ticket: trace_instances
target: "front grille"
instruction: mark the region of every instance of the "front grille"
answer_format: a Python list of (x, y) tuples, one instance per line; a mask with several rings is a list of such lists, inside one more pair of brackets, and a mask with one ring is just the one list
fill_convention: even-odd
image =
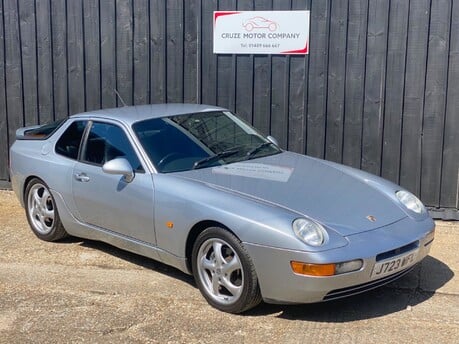
[(337, 299), (353, 295), (367, 291), (379, 287), (396, 280), (412, 270), (415, 265), (405, 270), (399, 272), (392, 275), (387, 276), (380, 279), (357, 285), (339, 289), (333, 290), (326, 294), (326, 295), (323, 299), (324, 301), (329, 300)]

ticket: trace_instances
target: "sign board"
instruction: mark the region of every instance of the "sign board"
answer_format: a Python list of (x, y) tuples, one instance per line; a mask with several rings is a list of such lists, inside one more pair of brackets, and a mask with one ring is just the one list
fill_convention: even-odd
[(214, 53), (219, 54), (300, 54), (304, 55), (309, 53), (309, 25), (310, 11), (214, 11), (214, 30), (213, 39)]

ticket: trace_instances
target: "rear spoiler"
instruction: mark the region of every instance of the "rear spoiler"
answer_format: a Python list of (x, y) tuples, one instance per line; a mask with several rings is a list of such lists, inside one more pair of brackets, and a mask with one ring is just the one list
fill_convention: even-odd
[(16, 140), (42, 140), (46, 139), (54, 133), (65, 121), (65, 119), (61, 119), (50, 123), (23, 127), (16, 130)]
[(28, 132), (41, 127), (41, 125), (32, 125), (34, 126), (29, 126), (20, 128), (16, 130), (16, 140), (37, 140), (45, 138), (45, 135), (36, 135), (29, 133)]

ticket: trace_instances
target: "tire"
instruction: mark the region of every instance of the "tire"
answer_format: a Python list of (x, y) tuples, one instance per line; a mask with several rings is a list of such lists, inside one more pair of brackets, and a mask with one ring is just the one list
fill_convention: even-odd
[(244, 26), (247, 32), (248, 30), (249, 32), (253, 30), (254, 26), (252, 25), (254, 24), (248, 23)]
[[(230, 313), (241, 313), (250, 309), (258, 305), (262, 299), (256, 274), (255, 269), (250, 257), (238, 238), (228, 231), (218, 227), (211, 227), (200, 233), (195, 242), (192, 253), (192, 265), (193, 273), (196, 283), (202, 294), (209, 304), (222, 311)], [(221, 252), (217, 256), (215, 252)]]
[(270, 25), (269, 23), (268, 29), (272, 32), (276, 30), (277, 28), (277, 24), (275, 23), (271, 23)]
[(45, 241), (55, 241), (68, 236), (60, 220), (55, 201), (47, 185), (41, 180), (37, 178), (33, 178), (27, 185), (25, 192), (25, 208), (27, 219), (32, 230), (37, 237)]

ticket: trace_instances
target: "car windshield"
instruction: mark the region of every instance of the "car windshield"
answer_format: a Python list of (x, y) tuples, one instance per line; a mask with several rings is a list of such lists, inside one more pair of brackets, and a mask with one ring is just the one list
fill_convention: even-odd
[(229, 112), (223, 111), (212, 111), (178, 115), (167, 117), (149, 119), (135, 123), (133, 129), (146, 152), (158, 171), (164, 173), (182, 171), (220, 165), (276, 154), (282, 152), (279, 148), (261, 135), (253, 128)]

